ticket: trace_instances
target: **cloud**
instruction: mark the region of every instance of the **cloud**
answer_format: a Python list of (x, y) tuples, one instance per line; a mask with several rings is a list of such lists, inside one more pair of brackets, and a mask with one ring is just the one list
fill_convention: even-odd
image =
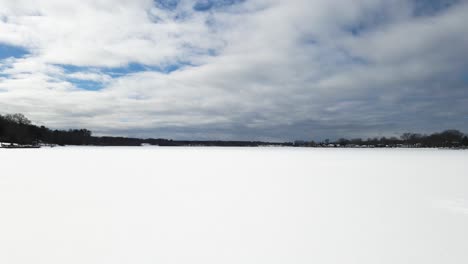
[(436, 202), (435, 205), (438, 208), (443, 209), (449, 211), (453, 213), (468, 215), (468, 206), (467, 201), (466, 201), (462, 199), (456, 199), (454, 200), (441, 200)]
[(0, 0), (0, 43), (28, 52), (0, 60), (0, 100), (3, 112), (23, 112), (37, 122), (60, 128), (83, 126), (101, 134), (198, 139), (212, 138), (285, 140), (350, 136), (393, 135), (409, 130), (427, 132), (448, 128), (468, 129), (466, 122), (468, 98), (466, 76), (468, 69), (467, 51), (468, 33), (464, 21), (468, 8), (467, 1), (371, 0), (346, 1), (304, 0), (285, 1), (271, 0), (221, 1), (158, 0), (112, 1), (108, 0), (64, 2), (56, 0)]

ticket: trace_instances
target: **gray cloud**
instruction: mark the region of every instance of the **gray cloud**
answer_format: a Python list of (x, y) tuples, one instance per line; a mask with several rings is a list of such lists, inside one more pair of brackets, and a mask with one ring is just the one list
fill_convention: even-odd
[[(300, 0), (288, 1), (266, 0), (224, 1), (213, 8), (194, 8), (196, 1), (82, 1), (65, 4), (59, 0), (21, 1), (0, 0), (0, 42), (25, 48), (30, 52), (23, 57), (3, 59), (0, 64), (0, 102), (3, 112), (23, 112), (36, 122), (59, 128), (83, 126), (102, 134), (190, 139), (256, 139), (283, 140), (383, 135), (389, 136), (408, 131), (431, 132), (447, 128), (467, 130), (468, 102), (468, 62), (467, 57), (468, 29), (464, 22), (468, 9), (468, 1), (433, 1), (401, 0), (391, 1), (369, 0), (350, 1)], [(146, 66), (144, 71), (123, 70), (119, 75), (112, 75), (112, 69), (126, 67), (131, 63)], [(80, 81), (93, 81), (104, 88), (93, 92), (81, 89)], [(174, 71), (166, 72), (156, 69), (173, 66)], [(77, 67), (74, 72), (67, 71), (63, 65)]]

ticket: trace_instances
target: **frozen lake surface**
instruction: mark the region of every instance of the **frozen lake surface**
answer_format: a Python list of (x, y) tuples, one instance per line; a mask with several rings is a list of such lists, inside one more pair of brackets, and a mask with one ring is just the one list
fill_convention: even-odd
[(233, 264), (308, 264), (315, 263), (351, 264), (468, 264), (468, 151), (430, 150), (301, 149), (287, 148), (122, 148), (66, 147), (60, 148), (0, 150), (0, 264), (164, 264), (168, 263)]

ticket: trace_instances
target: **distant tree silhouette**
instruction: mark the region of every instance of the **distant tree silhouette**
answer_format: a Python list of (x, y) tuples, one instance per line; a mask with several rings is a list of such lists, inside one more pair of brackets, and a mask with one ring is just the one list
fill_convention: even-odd
[(468, 136), (464, 136), (461, 143), (463, 147), (464, 146), (468, 146)]
[(0, 142), (15, 143), (23, 145), (53, 144), (62, 145), (84, 145), (107, 146), (139, 146), (144, 143), (153, 145), (166, 146), (217, 146), (232, 147), (239, 146), (250, 147), (272, 145), (306, 147), (325, 146), (334, 145), (332, 146), (353, 147), (357, 146), (366, 147), (440, 147), (451, 148), (468, 147), (468, 136), (457, 130), (446, 130), (442, 132), (429, 135), (425, 135), (414, 133), (403, 133), (400, 138), (393, 137), (369, 138), (366, 141), (360, 138), (352, 139), (341, 138), (334, 142), (328, 139), (320, 143), (301, 141), (297, 141), (293, 143), (276, 143), (256, 141), (198, 141), (182, 140), (160, 139), (146, 139), (119, 137), (100, 137), (92, 136), (92, 131), (85, 129), (52, 130), (44, 126), (34, 126), (31, 121), (22, 114), (8, 114), (4, 116), (0, 115)]
[(350, 144), (350, 140), (344, 138), (340, 138), (337, 142), (340, 146), (348, 146), (346, 145)]
[(84, 145), (107, 146), (139, 146), (145, 143), (153, 145), (166, 146), (251, 146), (274, 145), (293, 145), (290, 143), (274, 143), (255, 141), (178, 141), (167, 139), (146, 139), (119, 137), (95, 137), (90, 130), (84, 129), (52, 130), (44, 126), (36, 126), (31, 124), (31, 121), (21, 114), (8, 114), (4, 116), (0, 115), (0, 142), (15, 143), (25, 145), (37, 145), (42, 143), (46, 144), (69, 145)]
[(16, 124), (25, 125), (30, 125), (31, 123), (31, 121), (22, 114), (18, 113), (14, 113), (16, 114), (6, 114), (4, 118), (8, 121)]

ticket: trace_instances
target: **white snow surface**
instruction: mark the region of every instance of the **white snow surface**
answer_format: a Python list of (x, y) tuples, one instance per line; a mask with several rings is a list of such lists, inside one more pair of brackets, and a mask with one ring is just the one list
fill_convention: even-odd
[(11, 264), (208, 264), (309, 264), (313, 263), (356, 264), (468, 264), (468, 151), (415, 149), (370, 150), (360, 149), (247, 148), (85, 147), (58, 147), (38, 149), (0, 149), (0, 263)]

